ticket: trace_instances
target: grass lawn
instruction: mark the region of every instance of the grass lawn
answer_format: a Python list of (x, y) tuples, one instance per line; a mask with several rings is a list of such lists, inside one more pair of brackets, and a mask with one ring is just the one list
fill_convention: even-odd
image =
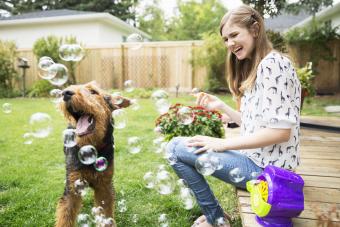
[[(62, 132), (67, 125), (60, 113), (56, 111), (54, 105), (47, 99), (19, 99), (0, 99), (0, 105), (7, 102), (12, 103), (12, 110), (11, 114), (0, 113), (0, 226), (53, 226), (55, 209), (58, 199), (63, 193), (65, 173), (62, 136)], [(150, 99), (140, 99), (141, 108), (137, 111), (128, 110), (128, 123), (126, 128), (115, 132), (116, 149), (115, 158), (115, 172), (116, 206), (118, 200), (125, 199), (127, 204), (127, 211), (122, 213), (116, 211), (116, 218), (118, 226), (158, 226), (158, 216), (163, 213), (167, 214), (170, 226), (182, 227), (190, 226), (195, 218), (201, 213), (197, 206), (188, 211), (183, 208), (178, 196), (178, 189), (172, 195), (161, 195), (153, 189), (147, 189), (144, 185), (143, 175), (148, 171), (157, 171), (159, 165), (167, 163), (160, 155), (155, 153), (152, 141), (156, 136), (153, 131), (155, 119), (158, 115)], [(31, 145), (24, 145), (23, 134), (29, 131), (29, 119), (32, 114), (38, 112), (45, 112), (52, 117), (54, 130), (50, 136), (44, 139), (35, 139)], [(225, 210), (235, 216), (235, 226), (241, 226), (233, 187), (215, 179), (208, 177), (214, 191)], [(323, 106), (327, 104), (340, 104), (339, 98), (334, 101), (313, 99), (313, 102), (304, 106), (303, 114), (324, 115)], [(127, 138), (133, 136), (139, 136), (144, 142), (142, 151), (135, 155), (128, 153)], [(92, 206), (92, 192), (84, 198), (84, 205), (81, 212), (90, 214)], [(193, 104), (193, 98), (187, 96), (171, 99), (171, 103), (180, 102), (186, 104)], [(230, 97), (224, 97), (228, 104), (234, 105)], [(137, 223), (132, 222), (134, 214), (138, 215)], [(167, 167), (172, 173), (175, 179), (177, 179), (171, 168)]]

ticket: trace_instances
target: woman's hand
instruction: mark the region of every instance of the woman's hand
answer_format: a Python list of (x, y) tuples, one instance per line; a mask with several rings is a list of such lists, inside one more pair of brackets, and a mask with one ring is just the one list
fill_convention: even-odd
[(226, 150), (225, 145), (225, 139), (217, 138), (206, 136), (197, 135), (197, 136), (192, 137), (187, 140), (187, 146), (192, 147), (201, 147), (193, 153), (197, 154), (202, 153), (210, 149), (214, 150), (214, 151), (218, 152)]
[(209, 110), (221, 110), (226, 104), (221, 100), (217, 97), (213, 95), (208, 94), (203, 92), (201, 92), (196, 95), (197, 98), (196, 103), (196, 104), (200, 106), (202, 106), (208, 109)]

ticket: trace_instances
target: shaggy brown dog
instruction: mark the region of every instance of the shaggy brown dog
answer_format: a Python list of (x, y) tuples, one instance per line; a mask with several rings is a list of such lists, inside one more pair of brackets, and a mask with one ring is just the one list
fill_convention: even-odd
[[(122, 103), (115, 105), (113, 98), (109, 95), (105, 93), (93, 82), (83, 85), (73, 85), (67, 88), (63, 92), (63, 102), (60, 103), (60, 108), (69, 123), (69, 128), (76, 129), (76, 139), (77, 145), (71, 148), (64, 147), (66, 166), (66, 183), (63, 195), (59, 201), (56, 214), (56, 227), (70, 227), (74, 226), (81, 204), (81, 196), (75, 187), (75, 183), (78, 179), (82, 181), (86, 180), (90, 187), (94, 189), (95, 205), (103, 207), (103, 213), (107, 219), (109, 217), (114, 217), (114, 191), (112, 183), (114, 168), (113, 154), (114, 152), (113, 127), (112, 111), (119, 108), (123, 108), (130, 105), (130, 101), (124, 98)], [(98, 157), (105, 157), (108, 162), (108, 168), (102, 172), (96, 171), (93, 165), (85, 165), (78, 160), (78, 150), (85, 145), (92, 145), (97, 149)]]

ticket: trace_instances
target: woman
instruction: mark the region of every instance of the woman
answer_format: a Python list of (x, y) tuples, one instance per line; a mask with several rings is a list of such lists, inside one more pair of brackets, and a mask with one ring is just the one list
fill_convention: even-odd
[[(299, 141), (300, 83), (292, 64), (289, 59), (273, 49), (271, 44), (266, 35), (263, 19), (257, 11), (246, 5), (243, 5), (225, 14), (220, 23), (220, 33), (229, 51), (228, 60), (228, 73), (227, 77), (230, 90), (235, 98), (240, 100), (240, 112), (234, 110), (217, 97), (206, 93), (198, 93), (196, 103), (209, 109), (219, 110), (231, 120), (241, 126), (241, 132), (239, 137), (222, 139), (198, 135), (190, 138), (179, 137), (172, 139), (168, 145), (168, 152), (172, 152), (176, 155), (178, 162), (172, 166), (179, 177), (184, 179), (193, 191), (204, 215), (200, 216), (193, 225), (201, 227), (210, 227), (219, 219), (227, 216), (214, 196), (203, 176), (195, 168), (195, 162), (200, 154), (210, 149), (215, 151), (214, 155), (222, 160), (223, 168), (214, 172), (213, 176), (241, 188), (245, 188), (246, 182), (251, 179), (252, 172), (260, 172), (268, 165), (273, 165), (287, 169), (294, 169), (299, 163)], [(235, 168), (239, 168), (242, 172), (244, 180), (236, 183), (231, 179), (229, 172)], [(193, 148), (197, 148), (194, 152), (190, 152)], [(224, 226), (228, 226), (228, 220)]]

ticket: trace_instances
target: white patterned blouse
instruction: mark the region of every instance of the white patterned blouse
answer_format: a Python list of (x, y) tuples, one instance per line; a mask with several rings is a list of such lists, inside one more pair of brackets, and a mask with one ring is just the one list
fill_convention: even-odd
[(241, 100), (241, 135), (250, 135), (256, 132), (262, 128), (291, 128), (291, 133), (289, 141), (260, 148), (240, 150), (240, 152), (245, 154), (259, 166), (263, 168), (268, 165), (273, 165), (287, 169), (294, 169), (300, 164), (299, 149), (300, 115), (301, 89), (301, 85), (294, 68), (290, 60), (278, 52), (272, 51), (262, 60), (258, 66), (257, 73), (257, 77), (254, 86), (250, 89), (246, 90)]

